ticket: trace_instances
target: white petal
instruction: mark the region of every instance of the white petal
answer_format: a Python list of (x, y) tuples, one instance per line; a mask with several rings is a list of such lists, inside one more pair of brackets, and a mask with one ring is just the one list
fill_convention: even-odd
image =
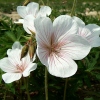
[(23, 74), (24, 78), (25, 77), (29, 76), (31, 71), (35, 70), (37, 68), (37, 64), (35, 63), (30, 63), (24, 71)]
[(6, 73), (2, 75), (2, 77), (5, 83), (10, 83), (20, 79), (22, 75), (21, 73)]
[(33, 32), (35, 32), (34, 21), (35, 18), (31, 15), (27, 15), (24, 20), (23, 26), (24, 28), (27, 33), (32, 34), (30, 31), (31, 30)]
[(71, 76), (75, 74), (77, 70), (77, 65), (73, 60), (68, 57), (62, 56), (57, 56), (56, 54), (52, 54), (49, 59), (48, 61), (49, 65), (49, 68), (47, 65), (48, 70), (50, 74), (58, 77), (66, 78)]
[(78, 30), (76, 22), (74, 22), (70, 16), (66, 15), (62, 15), (58, 17), (54, 20), (53, 24), (54, 28), (54, 37), (56, 42), (59, 38), (61, 36), (66, 33), (69, 34), (76, 34), (77, 30)]
[(16, 71), (16, 67), (10, 62), (10, 60), (6, 57), (0, 60), (0, 68), (5, 72), (15, 72)]
[(85, 26), (87, 27), (85, 28), (87, 28), (91, 31), (91, 35), (90, 35), (87, 37), (86, 37), (89, 42), (90, 43), (92, 47), (96, 47), (100, 46), (100, 26), (99, 26), (95, 24), (89, 24)]
[(78, 35), (83, 36), (81, 37), (85, 38), (92, 34), (90, 30), (85, 27), (79, 27)]
[(72, 58), (72, 59), (77, 60), (83, 59), (83, 58), (87, 56), (90, 51), (91, 47), (88, 41), (80, 36), (76, 34), (68, 35), (66, 35), (66, 34), (62, 36), (59, 40), (59, 44), (63, 45), (59, 48), (61, 48), (61, 52), (65, 54), (63, 55), (65, 55)]
[(23, 18), (27, 15), (27, 11), (26, 6), (18, 6), (17, 9), (18, 14)]
[(36, 31), (36, 38), (38, 45), (42, 44), (41, 45), (47, 44), (46, 45), (50, 46), (51, 41), (52, 42), (51, 38), (53, 33), (53, 26), (50, 18), (46, 17), (38, 18), (40, 17), (36, 18), (35, 22), (34, 20), (34, 24)]
[(49, 16), (51, 13), (51, 8), (48, 6), (42, 6), (39, 11), (37, 15), (39, 18), (39, 16), (44, 17)]
[(87, 26), (86, 24), (86, 29), (87, 27), (90, 31), (99, 36), (100, 32), (100, 26), (99, 26), (95, 24), (88, 24)]
[(18, 19), (18, 21), (14, 21), (15, 24), (23, 24), (24, 20), (25, 19)]
[(12, 45), (12, 49), (8, 49), (7, 51), (7, 55), (9, 55), (12, 50), (16, 49), (20, 49), (21, 51), (22, 47), (22, 44), (21, 46), (20, 42), (17, 41), (13, 43), (15, 44)]
[[(99, 37), (99, 32), (100, 32), (100, 30), (99, 30), (100, 28), (98, 26), (94, 25), (92, 26), (92, 24), (91, 25), (86, 25), (85, 27), (82, 28), (82, 27), (79, 28), (79, 32), (78, 33), (80, 36), (82, 36), (83, 38), (87, 39), (88, 42), (90, 43), (91, 47), (97, 47), (100, 46), (100, 37)], [(93, 27), (94, 26), (94, 27)]]
[(22, 48), (22, 44), (21, 46), (20, 42), (17, 41), (13, 43), (15, 44), (12, 45), (12, 49), (17, 49), (15, 48), (20, 49)]
[(93, 47), (99, 47), (100, 45), (100, 38), (98, 34), (94, 33), (92, 33), (92, 34), (86, 37), (86, 38), (90, 44), (92, 48)]
[(73, 17), (72, 17), (75, 22), (78, 22), (76, 23), (80, 26), (85, 26), (85, 23), (79, 18), (75, 16)]
[(30, 15), (30, 14), (35, 17), (36, 17), (36, 15), (39, 9), (39, 4), (34, 2), (32, 2), (28, 4), (27, 7), (28, 15)]
[(37, 56), (38, 56), (42, 64), (48, 66), (48, 61), (47, 60), (49, 56), (49, 50), (47, 48), (37, 45), (37, 49), (36, 53), (37, 51)]

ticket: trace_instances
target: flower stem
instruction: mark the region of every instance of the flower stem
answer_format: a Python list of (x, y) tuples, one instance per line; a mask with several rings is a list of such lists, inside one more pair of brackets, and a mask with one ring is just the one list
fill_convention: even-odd
[(45, 99), (48, 100), (48, 76), (47, 78), (48, 74), (46, 66), (45, 69)]
[(71, 16), (75, 15), (73, 14), (74, 12), (77, 0), (74, 0), (71, 12)]
[(63, 100), (66, 100), (66, 92), (68, 80), (68, 78), (66, 78), (65, 83), (64, 91), (64, 95)]
[(26, 78), (24, 78), (25, 85), (26, 87), (27, 97), (28, 99), (26, 100), (31, 100), (28, 88), (28, 79)]
[(7, 90), (6, 89), (4, 95), (3, 100), (6, 100), (6, 94)]

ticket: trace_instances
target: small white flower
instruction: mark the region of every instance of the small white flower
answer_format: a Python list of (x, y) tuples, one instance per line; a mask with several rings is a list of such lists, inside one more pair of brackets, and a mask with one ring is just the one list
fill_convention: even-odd
[(86, 39), (89, 43), (90, 43), (91, 47), (99, 47), (100, 45), (100, 26), (99, 26), (95, 24), (91, 24), (85, 25), (85, 23), (79, 18), (74, 16), (73, 18), (75, 22), (76, 21), (79, 27), (78, 34), (79, 35)]
[(6, 83), (10, 83), (14, 81), (19, 80), (22, 76), (22, 74), (24, 78), (25, 77), (29, 76), (31, 71), (35, 70), (37, 68), (37, 64), (36, 63), (32, 63), (32, 60), (31, 62), (29, 54), (28, 54), (23, 58), (20, 60), (22, 47), (19, 42), (15, 42), (12, 47), (12, 49), (8, 49), (7, 53), (8, 57), (6, 57), (0, 60), (0, 67), (5, 73), (6, 71), (6, 73), (2, 75), (2, 77), (5, 82)]
[(51, 8), (48, 6), (41, 6), (40, 11), (39, 8), (39, 4), (34, 2), (29, 3), (27, 6), (18, 6), (17, 9), (18, 14), (19, 14), (23, 19), (20, 20), (20, 18), (18, 22), (14, 22), (17, 23), (23, 23), (23, 26), (26, 32), (30, 34), (32, 33), (28, 30), (34, 31), (32, 32), (35, 32), (34, 23), (34, 19), (37, 17), (45, 17), (50, 15), (51, 13)]

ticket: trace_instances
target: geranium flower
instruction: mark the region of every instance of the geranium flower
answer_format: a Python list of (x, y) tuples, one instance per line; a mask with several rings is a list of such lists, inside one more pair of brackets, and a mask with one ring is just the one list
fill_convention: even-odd
[(19, 42), (15, 42), (12, 47), (12, 49), (8, 49), (7, 53), (8, 57), (6, 57), (0, 60), (0, 67), (5, 73), (6, 71), (6, 73), (2, 75), (2, 77), (5, 82), (6, 83), (10, 83), (14, 81), (19, 80), (22, 76), (22, 74), (24, 78), (25, 77), (29, 76), (31, 71), (35, 70), (37, 68), (37, 64), (36, 63), (32, 63), (32, 60), (31, 62), (29, 54), (28, 54), (23, 58), (20, 60), (22, 47)]
[[(20, 21), (20, 18), (18, 22), (14, 22), (17, 23), (23, 23), (23, 26), (26, 32), (30, 34), (32, 33), (30, 32), (29, 29), (34, 32), (35, 32), (34, 23), (34, 19), (37, 17), (41, 17), (39, 16), (43, 17), (48, 16), (51, 14), (51, 8), (48, 6), (41, 6), (40, 11), (39, 8), (39, 4), (34, 2), (29, 3), (27, 6), (18, 6), (17, 9), (18, 14), (24, 19), (21, 19)], [(32, 18), (32, 20), (29, 19)]]
[(91, 24), (85, 25), (85, 23), (79, 18), (74, 16), (73, 18), (75, 22), (76, 21), (79, 27), (78, 34), (84, 38), (90, 43), (91, 47), (96, 47), (100, 46), (100, 26), (99, 26), (95, 24)]
[(77, 65), (74, 60), (79, 60), (84, 58), (89, 52), (91, 47), (90, 46), (88, 42), (80, 36), (76, 34), (77, 30), (78, 29), (76, 24), (72, 19), (70, 16), (66, 15), (62, 15), (58, 17), (57, 17), (52, 24), (51, 20), (47, 17), (41, 18), (36, 18), (34, 22), (34, 23), (36, 30), (37, 49), (37, 54), (40, 60), (47, 68), (50, 74), (55, 75), (53, 76), (61, 77), (66, 78), (64, 77), (69, 77), (75, 74), (77, 70)]

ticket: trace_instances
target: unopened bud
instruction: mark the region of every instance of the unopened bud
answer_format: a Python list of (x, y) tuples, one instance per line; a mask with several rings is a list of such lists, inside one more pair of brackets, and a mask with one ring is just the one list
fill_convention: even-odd
[(34, 55), (34, 49), (35, 51), (34, 46), (34, 44), (30, 44), (32, 45), (29, 45), (29, 51), (30, 59), (32, 59)]
[(21, 58), (19, 59), (22, 59), (25, 55), (26, 57), (27, 51), (28, 53), (29, 46), (27, 44), (23, 46), (21, 53)]

